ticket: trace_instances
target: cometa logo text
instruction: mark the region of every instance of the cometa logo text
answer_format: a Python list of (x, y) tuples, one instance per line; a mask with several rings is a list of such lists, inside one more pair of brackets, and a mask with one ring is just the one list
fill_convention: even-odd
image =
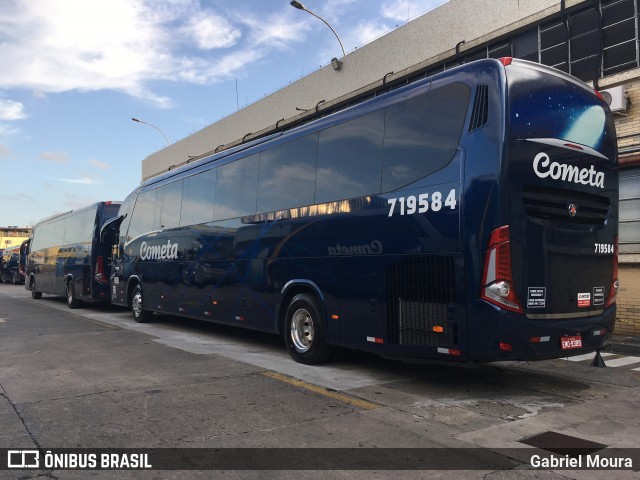
[(148, 245), (144, 240), (140, 247), (140, 256), (141, 260), (164, 260), (177, 259), (179, 244), (174, 242), (173, 245), (169, 239), (166, 244), (158, 245)]
[(596, 172), (593, 165), (581, 169), (577, 166), (573, 166), (556, 162), (551, 162), (549, 156), (542, 152), (537, 154), (533, 161), (533, 167), (535, 172), (538, 177), (543, 178), (550, 177), (555, 180), (559, 180), (604, 188), (604, 172)]

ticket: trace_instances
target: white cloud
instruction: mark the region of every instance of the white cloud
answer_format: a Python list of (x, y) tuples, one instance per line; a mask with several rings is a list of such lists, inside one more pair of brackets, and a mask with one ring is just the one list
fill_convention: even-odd
[(5, 124), (0, 124), (0, 137), (3, 136), (10, 136), (18, 134), (20, 130), (14, 126), (13, 125)]
[[(184, 81), (202, 84), (210, 84), (235, 76), (249, 65), (263, 58), (273, 50), (291, 48), (291, 42), (301, 40), (301, 33), (309, 29), (306, 18), (301, 19), (287, 3), (271, 15), (265, 16), (253, 11), (242, 11), (239, 5), (203, 8), (199, 0), (101, 0), (74, 2), (67, 0), (24, 0), (4, 5), (0, 12), (0, 65), (12, 65), (0, 77), (0, 89), (25, 88), (33, 90), (35, 97), (42, 98), (48, 94), (76, 90), (117, 90), (162, 108), (172, 107), (171, 99), (153, 91), (152, 81)], [(229, 47), (234, 47), (233, 55), (226, 55)], [(354, 0), (333, 0), (347, 2)]]
[(99, 183), (95, 178), (86, 175), (79, 178), (53, 178), (51, 179), (68, 183), (87, 185), (95, 185)]
[(69, 159), (67, 154), (63, 152), (44, 152), (39, 155), (39, 159), (46, 161), (57, 163), (66, 164), (68, 163)]
[(95, 159), (91, 159), (90, 158), (89, 163), (91, 166), (101, 170), (106, 170), (109, 168), (109, 164), (106, 162)]
[(4, 100), (0, 99), (0, 120), (17, 120), (26, 118), (26, 115), (24, 111), (24, 107), (22, 103), (10, 100)]
[(228, 20), (213, 13), (205, 13), (205, 14), (190, 18), (185, 28), (188, 36), (192, 38), (200, 49), (207, 50), (230, 47), (236, 44), (241, 35), (240, 29), (235, 28)]

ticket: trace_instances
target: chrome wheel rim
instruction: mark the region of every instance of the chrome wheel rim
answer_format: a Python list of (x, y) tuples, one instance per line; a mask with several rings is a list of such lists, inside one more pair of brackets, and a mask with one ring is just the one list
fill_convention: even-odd
[(133, 297), (132, 300), (132, 309), (135, 317), (139, 317), (142, 311), (142, 296), (140, 292), (136, 292)]
[(291, 322), (290, 337), (297, 352), (302, 353), (307, 352), (313, 343), (314, 333), (314, 328), (313, 319), (307, 310), (302, 308), (295, 311), (292, 317)]

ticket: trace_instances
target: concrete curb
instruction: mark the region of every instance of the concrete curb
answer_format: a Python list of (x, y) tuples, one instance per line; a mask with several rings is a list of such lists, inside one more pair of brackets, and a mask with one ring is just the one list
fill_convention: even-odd
[(612, 337), (606, 345), (603, 351), (619, 354), (640, 356), (640, 337), (636, 336), (625, 336), (613, 335)]

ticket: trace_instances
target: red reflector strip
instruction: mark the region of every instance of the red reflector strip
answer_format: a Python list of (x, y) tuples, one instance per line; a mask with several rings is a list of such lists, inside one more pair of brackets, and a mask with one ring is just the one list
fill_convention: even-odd
[(373, 337), (366, 337), (367, 342), (379, 344), (384, 344), (384, 340), (383, 338)]
[(550, 340), (550, 336), (545, 336), (541, 337), (531, 337), (530, 340), (531, 343), (538, 343), (549, 342)]
[(504, 342), (499, 342), (499, 346), (500, 350), (505, 351), (512, 351), (512, 345), (508, 343)]
[(438, 348), (437, 347), (437, 352), (439, 353), (456, 356), (461, 356), (461, 351), (456, 349)]
[(578, 150), (583, 150), (583, 148), (581, 146), (573, 144), (568, 143), (564, 143), (564, 146), (570, 148)]

